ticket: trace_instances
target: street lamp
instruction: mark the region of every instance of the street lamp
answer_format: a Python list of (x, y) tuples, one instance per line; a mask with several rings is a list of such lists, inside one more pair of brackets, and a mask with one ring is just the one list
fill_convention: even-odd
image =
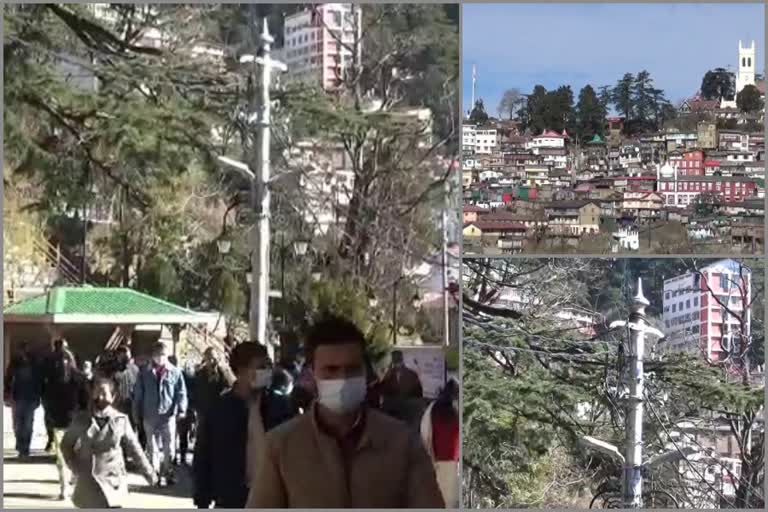
[(226, 255), (230, 252), (231, 248), (231, 240), (222, 237), (217, 240), (216, 245), (217, 243), (218, 252), (222, 255)]
[(264, 18), (261, 36), (261, 56), (245, 55), (240, 58), (241, 63), (252, 63), (254, 67), (258, 66), (259, 89), (260, 97), (253, 97), (254, 104), (258, 104), (258, 112), (251, 110), (247, 116), (248, 123), (257, 125), (258, 156), (254, 160), (253, 165), (223, 156), (218, 156), (218, 161), (245, 176), (250, 183), (251, 209), (256, 215), (256, 226), (252, 234), (251, 264), (254, 276), (251, 280), (251, 296), (249, 316), (250, 339), (265, 343), (272, 357), (272, 348), (266, 338), (267, 332), (269, 289), (268, 267), (269, 263), (270, 167), (270, 116), (271, 104), (270, 95), (271, 75), (273, 69), (286, 71), (286, 65), (270, 58), (270, 54), (273, 38), (269, 33), (267, 19)]
[(298, 240), (294, 242), (294, 250), (297, 256), (302, 257), (307, 253), (309, 247), (309, 243), (304, 240)]

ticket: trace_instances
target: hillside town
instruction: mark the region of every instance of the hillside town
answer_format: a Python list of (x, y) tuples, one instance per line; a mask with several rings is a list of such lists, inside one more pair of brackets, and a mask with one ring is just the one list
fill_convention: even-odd
[(641, 254), (716, 253), (726, 245), (732, 254), (761, 253), (764, 242), (765, 158), (764, 121), (765, 79), (755, 72), (756, 53), (754, 40), (748, 45), (738, 41), (738, 72), (731, 73), (719, 67), (710, 74), (725, 77), (726, 88), (699, 92), (673, 107), (664, 105), (663, 122), (649, 128), (636, 129), (636, 122), (625, 115), (611, 115), (603, 102), (603, 115), (594, 129), (571, 133), (566, 127), (532, 126), (511, 110), (509, 119), (495, 119), (484, 114), (482, 100), (475, 101), (473, 80), (473, 108), (462, 127), (463, 179), (463, 234), (465, 254), (498, 255), (517, 253), (637, 253)]

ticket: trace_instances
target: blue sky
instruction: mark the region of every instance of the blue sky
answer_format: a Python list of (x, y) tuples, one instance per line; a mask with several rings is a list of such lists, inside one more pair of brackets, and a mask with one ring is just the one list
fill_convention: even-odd
[(731, 70), (736, 71), (739, 39), (745, 42), (755, 40), (758, 73), (764, 73), (764, 6), (760, 4), (476, 4), (464, 3), (463, 8), (463, 40), (462, 71), (464, 112), (471, 102), (472, 64), (476, 64), (478, 79), (477, 96), (483, 99), (488, 112), (494, 114), (504, 90), (515, 87), (528, 94), (537, 83), (551, 89), (561, 85), (570, 85), (577, 100), (579, 89), (589, 82), (595, 89), (602, 85), (613, 85), (626, 72), (634, 73), (646, 69), (671, 101), (676, 102), (696, 93), (705, 72), (711, 68), (731, 66)]

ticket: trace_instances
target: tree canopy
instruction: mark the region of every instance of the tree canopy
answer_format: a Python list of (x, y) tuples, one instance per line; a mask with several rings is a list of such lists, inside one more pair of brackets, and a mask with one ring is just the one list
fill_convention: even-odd
[[(217, 308), (241, 317), (247, 296), (248, 234), (254, 218), (248, 212), (248, 184), (217, 166), (217, 155), (253, 159), (254, 128), (242, 122), (256, 92), (251, 68), (238, 65), (238, 56), (258, 49), (259, 18), (266, 15), (280, 48), (284, 15), (309, 7), (300, 4), (122, 5), (39, 4), (5, 6), (5, 163), (12, 183), (27, 181), (37, 191), (26, 206), (50, 220), (47, 237), (71, 242), (61, 248), (71, 259), (86, 258), (89, 282), (137, 287), (197, 308)], [(366, 281), (372, 294), (388, 294), (401, 270), (431, 257), (436, 237), (432, 215), (445, 202), (445, 186), (455, 187), (452, 162), (458, 149), (457, 125), (458, 27), (456, 6), (404, 5), (364, 5), (360, 34), (349, 46), (363, 60), (351, 63), (332, 95), (309, 83), (281, 81), (273, 90), (273, 174), (282, 176), (273, 189), (273, 228), (292, 239), (306, 239), (313, 250), (296, 268), (304, 279), (313, 269), (336, 274), (334, 278)], [(305, 165), (305, 143), (317, 145), (327, 161), (342, 162), (352, 178), (345, 189), (320, 193), (307, 184), (318, 181), (319, 168)], [(296, 209), (297, 205), (332, 205), (340, 192), (349, 196), (333, 234), (321, 232), (318, 219)], [(76, 220), (95, 210), (108, 212), (106, 224), (63, 223), (60, 218)], [(290, 301), (309, 301), (299, 277), (288, 280)], [(232, 253), (224, 258), (216, 249), (216, 240), (225, 236), (233, 241)], [(272, 280), (279, 279), (281, 252), (273, 250)], [(164, 35), (163, 45), (146, 38), (151, 31)], [(82, 231), (87, 230), (87, 252), (81, 249)], [(330, 147), (341, 148), (341, 158), (331, 157)], [(64, 224), (71, 225), (68, 236), (61, 236)]]
[[(553, 259), (497, 260), (464, 260), (464, 389), (463, 478), (468, 507), (546, 508), (587, 507), (600, 486), (620, 478), (621, 466), (599, 453), (585, 451), (578, 440), (586, 434), (624, 448), (628, 340), (626, 329), (610, 328), (611, 322), (627, 318), (638, 276), (643, 278), (645, 294), (651, 304), (646, 313), (651, 324), (659, 327), (663, 303), (663, 280), (687, 272), (697, 272), (709, 262), (689, 260), (573, 260)], [(731, 506), (760, 507), (762, 490), (764, 434), (759, 427), (764, 390), (741, 379), (745, 368), (758, 368), (759, 362), (736, 355), (726, 364), (712, 363), (701, 355), (665, 350), (662, 343), (646, 339), (646, 401), (643, 450), (647, 458), (674, 448), (669, 433), (690, 421), (707, 431), (715, 425), (726, 426), (740, 448), (736, 450), (745, 470), (735, 479), (737, 492)], [(680, 468), (666, 464), (652, 469), (644, 478), (654, 478), (654, 485), (673, 495), (683, 507), (693, 507), (720, 502), (719, 490), (699, 480), (683, 477), (689, 462), (683, 461)], [(752, 280), (758, 284), (744, 299), (761, 325), (763, 312), (763, 268), (754, 266)], [(697, 459), (690, 462), (697, 471), (725, 471), (715, 463)], [(763, 346), (763, 333), (756, 334), (745, 345)], [(745, 316), (736, 312), (736, 320), (740, 325)]]

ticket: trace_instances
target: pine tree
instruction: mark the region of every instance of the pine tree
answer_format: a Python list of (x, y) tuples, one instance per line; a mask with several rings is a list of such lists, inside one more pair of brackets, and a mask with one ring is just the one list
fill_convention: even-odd
[(591, 85), (587, 85), (579, 92), (579, 99), (576, 108), (576, 133), (579, 140), (587, 140), (592, 138), (595, 134), (603, 136), (606, 122), (604, 109), (600, 101)]
[(485, 110), (484, 104), (482, 99), (477, 99), (470, 113), (469, 120), (473, 123), (481, 125), (487, 122), (489, 117)]
[(631, 73), (626, 73), (617, 83), (611, 92), (611, 102), (619, 113), (625, 117), (625, 125), (635, 118), (636, 107), (633, 95), (633, 89), (635, 81), (635, 76)]

